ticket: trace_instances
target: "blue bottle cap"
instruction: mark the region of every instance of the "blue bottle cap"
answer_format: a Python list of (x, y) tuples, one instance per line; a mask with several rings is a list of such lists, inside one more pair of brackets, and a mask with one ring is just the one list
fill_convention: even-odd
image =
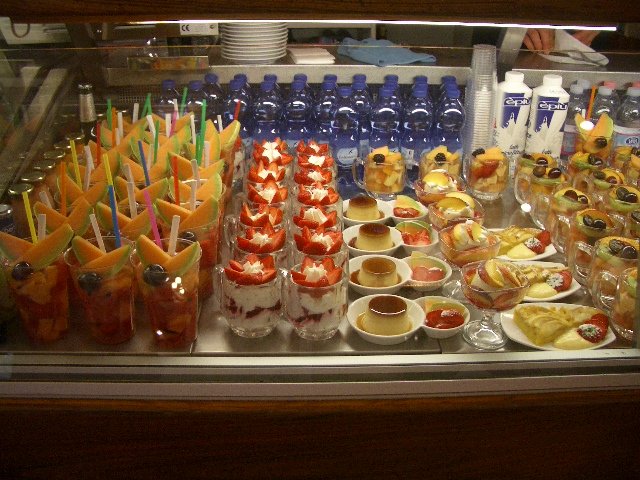
[(393, 94), (393, 89), (388, 87), (384, 85), (380, 87), (379, 92), (379, 96), (383, 98), (390, 98)]
[(421, 75), (419, 75), (414, 77), (414, 85), (417, 84), (428, 84), (428, 80), (427, 76)]
[(298, 73), (294, 75), (293, 80), (296, 81), (302, 81), (305, 83), (306, 83), (308, 78), (306, 74), (302, 73)]
[(246, 74), (242, 73), (238, 73), (234, 75), (234, 79), (240, 79), (244, 81), (246, 84), (247, 78), (248, 78)]
[(366, 89), (366, 84), (362, 81), (357, 80), (359, 81), (354, 80), (352, 84), (352, 90), (362, 90)]
[(163, 90), (174, 89), (175, 89), (176, 85), (176, 83), (174, 80), (170, 79), (166, 79), (162, 81), (161, 86)]
[(331, 90), (333, 90), (335, 87), (335, 82), (326, 80), (322, 82), (321, 89), (326, 91)]
[(260, 86), (260, 90), (263, 92), (268, 92), (272, 91), (274, 87), (274, 83), (272, 81), (268, 81), (264, 80), (266, 81), (261, 82)]
[(202, 88), (202, 81), (196, 80), (192, 80), (194, 81), (190, 81), (188, 85), (189, 90), (196, 91), (201, 90)]
[(353, 83), (361, 83), (366, 84), (366, 75), (364, 74), (354, 74), (353, 77)]
[(209, 84), (217, 84), (219, 79), (217, 74), (213, 73), (207, 73), (204, 78), (206, 83)]
[(399, 79), (398, 75), (393, 74), (389, 74), (384, 77), (384, 83), (387, 84), (392, 84), (397, 85), (399, 81)]
[(296, 92), (301, 91), (304, 89), (305, 84), (306, 83), (300, 80), (294, 80), (294, 81), (291, 85), (291, 90)]
[(427, 94), (427, 90), (424, 86), (420, 85), (419, 85), (414, 88), (412, 92), (412, 96), (416, 98), (426, 98)]
[(441, 84), (444, 84), (450, 82), (458, 84), (455, 76), (450, 75), (446, 75), (441, 77)]
[(337, 75), (333, 74), (325, 74), (323, 80), (324, 81), (330, 81), (334, 83), (337, 83)]
[(273, 74), (265, 74), (263, 78), (266, 81), (271, 81), (275, 83), (277, 82), (277, 75)]

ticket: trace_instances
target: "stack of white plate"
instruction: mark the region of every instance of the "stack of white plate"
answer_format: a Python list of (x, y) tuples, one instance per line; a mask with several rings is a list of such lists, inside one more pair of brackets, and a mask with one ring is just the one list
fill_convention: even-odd
[(222, 57), (235, 63), (242, 64), (269, 64), (286, 55), (286, 50), (288, 35), (287, 24), (283, 22), (275, 23), (268, 23), (227, 23), (221, 25)]

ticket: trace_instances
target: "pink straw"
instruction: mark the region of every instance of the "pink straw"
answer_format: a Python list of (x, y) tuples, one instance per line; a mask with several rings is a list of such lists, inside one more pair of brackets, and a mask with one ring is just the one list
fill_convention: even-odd
[(175, 109), (172, 113), (172, 120), (171, 125), (170, 136), (172, 136), (175, 132), (175, 125), (177, 121), (178, 117), (178, 111), (176, 110)]
[(144, 189), (143, 193), (147, 209), (149, 213), (150, 221), (154, 238), (154, 240), (158, 247), (163, 248), (162, 242), (160, 236), (156, 219), (152, 206), (150, 196), (148, 191)]

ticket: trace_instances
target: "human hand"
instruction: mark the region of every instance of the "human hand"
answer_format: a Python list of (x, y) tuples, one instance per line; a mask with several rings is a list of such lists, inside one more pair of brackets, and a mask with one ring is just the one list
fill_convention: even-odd
[(528, 29), (523, 42), (527, 48), (532, 51), (541, 51), (547, 55), (554, 47), (555, 43), (555, 31), (552, 29)]
[(592, 30), (582, 30), (573, 34), (574, 39), (575, 38), (585, 45), (590, 46), (595, 37), (601, 32)]

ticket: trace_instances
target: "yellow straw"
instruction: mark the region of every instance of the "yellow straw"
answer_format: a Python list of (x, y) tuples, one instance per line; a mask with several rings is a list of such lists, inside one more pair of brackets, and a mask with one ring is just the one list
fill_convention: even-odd
[(75, 147), (75, 143), (73, 139), (71, 139), (70, 142), (72, 157), (73, 164), (74, 168), (74, 172), (76, 180), (76, 183), (82, 188), (83, 183), (82, 182), (80, 175), (78, 160), (76, 151)]
[(105, 168), (105, 169), (108, 185), (113, 185), (112, 173), (111, 173), (108, 155), (105, 153), (103, 156), (103, 161)]
[(32, 241), (33, 245), (37, 243), (37, 238), (30, 202), (27, 191), (21, 193), (22, 195), (24, 204), (29, 228)]

